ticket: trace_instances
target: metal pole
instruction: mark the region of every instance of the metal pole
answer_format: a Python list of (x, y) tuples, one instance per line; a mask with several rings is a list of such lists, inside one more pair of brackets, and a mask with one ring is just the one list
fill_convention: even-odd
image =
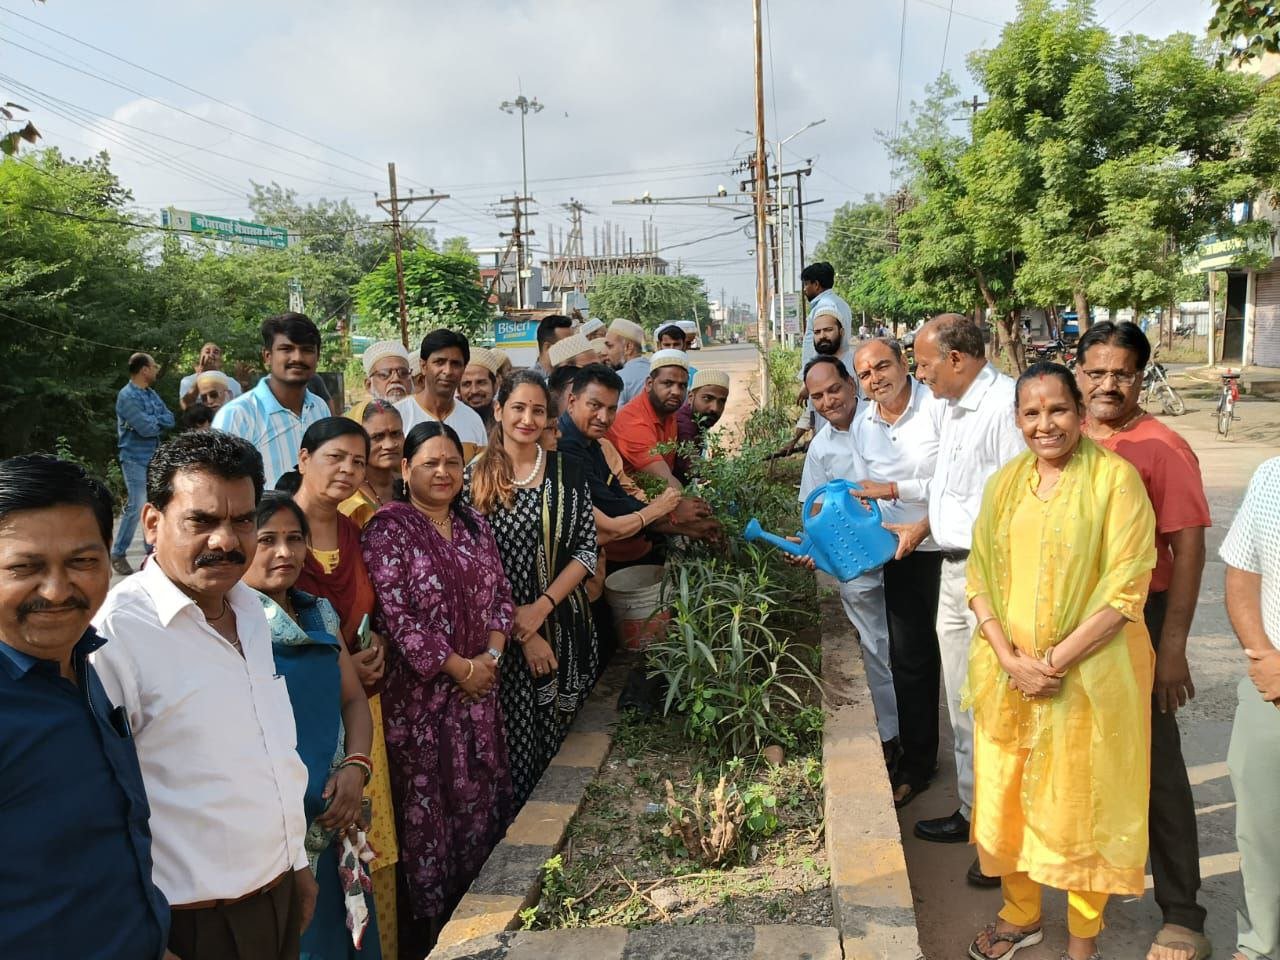
[(762, 17), (761, 0), (753, 0), (756, 129), (755, 164), (755, 199), (757, 291), (757, 331), (758, 343), (762, 353), (767, 350), (769, 341), (767, 307), (768, 285), (768, 265), (766, 257), (766, 173), (765, 148)]
[(401, 342), (407, 350), (409, 344), (408, 335), (408, 321), (400, 223), (400, 214), (398, 202), (395, 162), (388, 162), (391, 215), (399, 310)]

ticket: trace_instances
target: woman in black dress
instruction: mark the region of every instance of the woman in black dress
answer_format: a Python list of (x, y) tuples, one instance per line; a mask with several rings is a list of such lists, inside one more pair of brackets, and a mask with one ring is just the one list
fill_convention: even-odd
[(524, 804), (563, 740), (569, 725), (589, 694), (598, 670), (597, 636), (584, 584), (594, 571), (597, 557), (596, 530), (588, 486), (576, 463), (539, 445), (547, 421), (550, 398), (544, 379), (535, 371), (519, 371), (503, 384), (497, 396), (497, 420), (488, 445), (466, 471), (463, 498), (489, 519), (517, 607), (512, 638), (520, 648), (502, 660), (500, 687), (516, 806)]

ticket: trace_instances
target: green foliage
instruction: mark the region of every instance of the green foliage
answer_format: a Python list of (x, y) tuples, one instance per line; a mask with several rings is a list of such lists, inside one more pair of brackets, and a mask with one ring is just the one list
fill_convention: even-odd
[[(404, 252), (403, 259), (411, 343), (436, 327), (447, 327), (458, 331), (473, 339), (484, 333), (491, 319), (491, 312), (479, 283), (478, 265), (474, 257), (463, 253), (441, 253), (422, 246)], [(388, 259), (364, 277), (355, 287), (355, 295), (361, 316), (361, 333), (372, 336), (397, 336), (399, 328), (398, 292), (394, 262)]]
[(1217, 0), (1214, 13), (1208, 28), (1209, 35), (1229, 48), (1231, 57), (1238, 61), (1243, 62), (1260, 57), (1265, 53), (1280, 53), (1280, 4), (1258, 0)]
[(743, 823), (743, 833), (747, 838), (767, 837), (776, 832), (779, 825), (778, 808), (778, 799), (772, 787), (767, 784), (756, 782), (739, 791), (745, 811), (745, 817)]
[(687, 558), (673, 570), (667, 598), (672, 618), (666, 635), (648, 646), (649, 668), (663, 677), (668, 688), (663, 712), (680, 712), (686, 735), (717, 753), (743, 755), (755, 753), (769, 744), (795, 742), (792, 724), (806, 705), (805, 696), (817, 682), (806, 660), (807, 650), (796, 643), (785, 624), (803, 619), (790, 594), (771, 574), (771, 566), (763, 553), (748, 547), (737, 561)]
[(765, 363), (770, 385), (768, 396), (769, 407), (791, 411), (796, 410), (795, 399), (799, 391), (802, 352), (799, 348), (790, 348), (776, 345), (770, 347), (765, 357)]
[(703, 280), (693, 275), (670, 276), (624, 274), (596, 278), (587, 294), (591, 315), (608, 319), (625, 318), (641, 324), (652, 333), (661, 325), (679, 320), (695, 320), (703, 329), (710, 316)]

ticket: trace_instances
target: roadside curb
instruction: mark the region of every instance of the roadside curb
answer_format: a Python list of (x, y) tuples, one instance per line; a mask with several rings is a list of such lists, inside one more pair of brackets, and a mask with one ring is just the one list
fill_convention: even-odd
[[(635, 658), (620, 651), (602, 676), (571, 727), (570, 732), (529, 799), (509, 827), (443, 929), (431, 957), (471, 955), (473, 950), (484, 956), (490, 956), (470, 941), (516, 928), (520, 911), (536, 903), (540, 896), (543, 864), (561, 848), (569, 825), (583, 803), (587, 786), (592, 782), (612, 747), (614, 725), (618, 717), (616, 701)], [(452, 949), (467, 942), (460, 954)]]
[[(825, 720), (823, 743), (826, 842), (835, 918), (846, 960), (917, 960), (922, 957), (902, 842), (856, 632), (845, 615), (838, 594), (833, 591), (820, 602)], [(824, 592), (838, 585), (830, 577), (819, 575), (819, 586)]]
[(683, 926), (655, 926), (639, 928), (605, 927), (564, 930), (491, 933), (449, 948), (438, 947), (431, 955), (432, 960), (541, 960), (548, 957), (558, 960), (841, 960), (840, 946), (835, 929), (802, 925), (687, 925)]

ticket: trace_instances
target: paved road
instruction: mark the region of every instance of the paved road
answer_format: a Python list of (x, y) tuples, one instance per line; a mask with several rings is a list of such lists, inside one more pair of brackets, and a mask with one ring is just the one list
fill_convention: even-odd
[[(1244, 672), (1243, 660), (1223, 608), (1223, 568), (1217, 552), (1249, 479), (1258, 464), (1280, 452), (1280, 403), (1243, 400), (1231, 442), (1217, 438), (1209, 400), (1189, 400), (1186, 415), (1166, 421), (1190, 441), (1200, 460), (1215, 526), (1208, 533), (1208, 560), (1189, 649), (1197, 697), (1180, 715), (1185, 757), (1195, 794), (1200, 837), (1203, 886), (1201, 902), (1209, 910), (1208, 929), (1216, 957), (1230, 957), (1235, 943), (1235, 911), (1240, 892), (1239, 861), (1234, 835), (1234, 801), (1225, 762), (1237, 681)], [(999, 890), (979, 891), (965, 884), (964, 873), (975, 854), (968, 845), (942, 846), (920, 842), (910, 832), (918, 818), (946, 815), (957, 809), (947, 727), (940, 774), (935, 786), (899, 813), (925, 957), (941, 960), (963, 956), (971, 938), (1000, 908)], [(1108, 925), (1100, 943), (1104, 956), (1133, 960), (1144, 957), (1160, 918), (1147, 877), (1147, 896), (1112, 901), (1107, 914)], [(1065, 895), (1050, 892), (1045, 897), (1046, 941), (1018, 953), (1019, 960), (1053, 960), (1065, 946)]]
[(709, 347), (689, 353), (691, 363), (698, 369), (717, 369), (727, 371), (730, 376), (730, 395), (726, 408), (726, 412), (716, 430), (728, 443), (732, 444), (741, 427), (759, 405), (759, 386), (760, 354), (753, 343)]

